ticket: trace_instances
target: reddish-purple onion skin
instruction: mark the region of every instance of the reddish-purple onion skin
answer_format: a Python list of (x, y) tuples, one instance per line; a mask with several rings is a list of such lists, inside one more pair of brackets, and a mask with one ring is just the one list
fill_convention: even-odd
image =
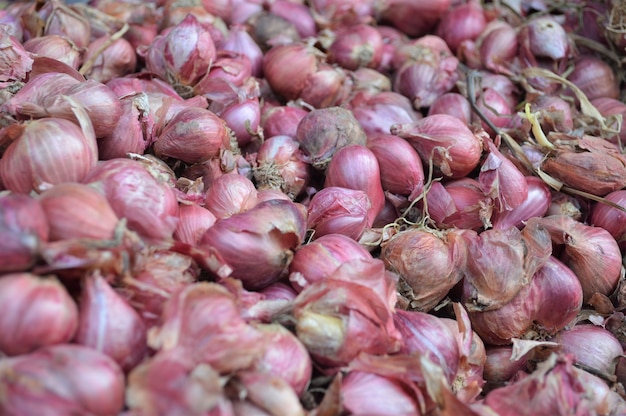
[(11, 272), (25, 271), (35, 264), (40, 244), (47, 241), (49, 236), (49, 227), (46, 216), (40, 201), (25, 194), (16, 194), (10, 193), (0, 197), (0, 272), (4, 273)]
[(406, 123), (411, 123), (421, 118), (421, 114), (413, 110), (410, 100), (406, 97), (398, 93), (391, 91), (377, 91), (376, 93), (362, 92), (355, 94), (350, 101), (349, 105), (354, 116), (358, 121), (367, 135), (388, 134), (392, 125)]
[(84, 178), (83, 183), (89, 183), (101, 189), (116, 214), (121, 218), (126, 218), (130, 229), (149, 239), (170, 239), (175, 229), (178, 218), (178, 204), (174, 193), (170, 185), (160, 182), (152, 176), (140, 162), (129, 159), (113, 159), (101, 162)]
[(531, 177), (526, 177), (528, 188), (528, 195), (521, 204), (512, 210), (494, 211), (491, 220), (492, 225), (494, 229), (506, 229), (512, 226), (515, 226), (521, 229), (525, 221), (533, 217), (543, 217), (547, 212), (552, 200), (550, 189), (542, 179), (533, 176)]
[(275, 199), (259, 203), (249, 210), (218, 221), (206, 231), (201, 240), (199, 246), (215, 250), (233, 270), (231, 276), (240, 280), (247, 289), (261, 289), (278, 280), (287, 269), (293, 257), (293, 253), (303, 240), (306, 226), (304, 215), (297, 205), (287, 200)]
[(0, 413), (10, 415), (45, 415), (58, 416), (76, 414), (103, 416), (120, 414), (124, 406), (124, 392), (125, 386), (124, 375), (118, 365), (110, 357), (90, 348), (73, 344), (61, 344), (42, 348), (32, 353), (19, 356), (6, 361), (0, 371), (0, 383), (5, 393), (0, 400)]
[(127, 371), (135, 367), (145, 356), (147, 352), (146, 335), (147, 328), (139, 315), (109, 284), (101, 275), (94, 275), (84, 278), (82, 293), (80, 300), (80, 316), (78, 328), (74, 339), (76, 343), (92, 348), (105, 354), (115, 360), (123, 370)]
[[(592, 225), (603, 228), (611, 234), (623, 248), (626, 243), (626, 213), (606, 204), (600, 203), (596, 203), (591, 210), (588, 222)], [(618, 190), (606, 195), (605, 199), (618, 205), (626, 208), (626, 190)]]
[(478, 231), (487, 224), (492, 212), (492, 202), (481, 190), (478, 181), (469, 177), (449, 181), (444, 185), (439, 182), (434, 182), (426, 196), (429, 216), (435, 221), (438, 227), (446, 229), (452, 228), (467, 229)]
[(216, 216), (206, 208), (196, 204), (191, 204), (189, 205), (181, 205), (179, 208), (179, 220), (173, 235), (174, 239), (188, 244), (194, 246), (196, 245), (206, 230), (212, 226), (217, 220)]
[(368, 225), (368, 212), (371, 204), (368, 196), (364, 191), (338, 187), (325, 187), (314, 195), (308, 206), (307, 223), (307, 228), (314, 230), (313, 238), (318, 238), (324, 235), (333, 234), (343, 234), (357, 241), (361, 236)]
[(458, 48), (463, 41), (468, 40), (475, 40), (482, 32), (486, 26), (487, 22), (483, 7), (478, 1), (470, 1), (466, 3), (454, 4), (441, 18), (437, 26), (435, 33), (444, 39), (452, 51), (456, 53)]
[(372, 255), (362, 246), (354, 240), (342, 234), (327, 234), (298, 248), (295, 253), (294, 258), (289, 267), (290, 274), (289, 279), (292, 286), (298, 293), (305, 287), (312, 283), (326, 279), (334, 273), (341, 265), (350, 261), (360, 259), (365, 260), (372, 259)]
[(261, 124), (264, 134), (268, 138), (284, 135), (295, 138), (298, 124), (309, 112), (302, 108), (293, 106), (275, 106), (277, 107), (264, 106), (262, 109), (261, 120)]
[(383, 40), (381, 35), (375, 27), (367, 24), (358, 24), (351, 26), (337, 29), (335, 39), (328, 49), (328, 56), (329, 62), (337, 63), (343, 67), (350, 70), (355, 70), (361, 67), (377, 68), (382, 60), (383, 44)]
[(505, 345), (510, 344), (512, 338), (520, 338), (526, 336), (540, 336), (544, 334), (555, 334), (571, 322), (581, 309), (583, 296), (581, 286), (576, 275), (561, 262), (554, 257), (550, 258), (534, 276), (530, 284), (524, 286), (512, 300), (498, 309), (487, 311), (469, 313), (473, 328), (487, 345)]
[(377, 160), (375, 154), (364, 145), (349, 145), (338, 150), (333, 157), (328, 165), (326, 173), (325, 187), (335, 186), (364, 191), (370, 199), (371, 206), (368, 212), (368, 226), (371, 226), (377, 216), (383, 209), (385, 202), (385, 197), (381, 182), (379, 165)]
[(64, 286), (55, 278), (44, 278), (28, 273), (16, 273), (0, 276), (0, 305), (2, 305), (2, 314), (0, 314), (0, 352), (10, 356), (30, 353), (42, 347), (70, 342), (77, 328), (78, 322), (78, 308)]
[(470, 104), (466, 97), (461, 94), (454, 92), (450, 92), (441, 95), (434, 100), (428, 110), (428, 115), (439, 114), (447, 114), (456, 117), (467, 124), (470, 124), (472, 120), (472, 112)]
[(448, 382), (452, 382), (458, 370), (460, 354), (456, 342), (454, 334), (447, 325), (436, 316), (422, 312), (412, 311), (396, 310), (394, 314), (394, 324), (403, 336), (403, 340), (400, 353), (424, 355), (436, 364), (440, 366)]

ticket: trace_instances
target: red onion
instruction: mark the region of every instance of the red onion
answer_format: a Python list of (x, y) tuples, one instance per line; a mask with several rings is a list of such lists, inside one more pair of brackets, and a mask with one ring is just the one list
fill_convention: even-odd
[(454, 54), (463, 40), (475, 40), (483, 31), (487, 23), (483, 6), (477, 1), (472, 0), (465, 3), (457, 4), (449, 8), (447, 12), (442, 16), (437, 26), (435, 33), (444, 39)]
[(486, 349), (486, 360), (484, 368), (484, 378), (488, 383), (498, 385), (503, 384), (513, 378), (516, 373), (525, 368), (529, 360), (527, 355), (520, 357), (513, 357), (513, 346), (491, 346)]
[(230, 136), (224, 120), (211, 111), (203, 108), (195, 107), (189, 107), (181, 110), (166, 124), (154, 143), (155, 154), (161, 157), (166, 156), (182, 160), (188, 163), (200, 163), (219, 156), (221, 151), (230, 148)]
[(2, 131), (0, 142), (5, 141), (7, 136), (14, 140), (5, 151), (0, 161), (0, 177), (4, 186), (13, 192), (28, 193), (33, 190), (40, 191), (56, 183), (81, 181), (95, 165), (98, 157), (95, 138), (87, 133), (74, 123), (65, 119), (55, 118), (44, 118), (20, 124), (11, 125)]
[[(239, 53), (248, 57), (251, 63), (251, 75), (257, 77), (261, 76), (264, 71), (263, 64), (264, 57), (261, 49), (247, 31), (244, 26), (238, 25), (232, 25), (229, 29), (229, 33), (220, 49)], [(266, 72), (265, 76), (268, 76)]]
[(472, 113), (470, 104), (466, 97), (458, 93), (450, 92), (441, 95), (434, 100), (428, 110), (428, 115), (439, 114), (447, 114), (456, 117), (465, 123), (470, 125), (472, 118)]
[(622, 256), (618, 244), (608, 231), (602, 228), (590, 226), (579, 222), (566, 215), (559, 215), (540, 218), (538, 223), (550, 233), (554, 245), (564, 245), (563, 253), (560, 258), (577, 276), (583, 288), (584, 302), (587, 303), (594, 294), (598, 293), (608, 296), (615, 290), (620, 279), (622, 264)]
[(392, 314), (387, 305), (373, 289), (356, 282), (332, 279), (314, 282), (304, 289), (295, 300), (293, 314), (296, 320), (296, 335), (304, 343), (315, 362), (332, 373), (337, 371), (339, 366), (344, 366), (361, 353), (376, 354), (396, 353), (400, 347), (400, 334), (394, 326)]
[(150, 45), (137, 48), (139, 55), (145, 59), (147, 69), (174, 87), (179, 94), (185, 98), (189, 97), (193, 87), (209, 70), (210, 66), (216, 55), (216, 48), (210, 31), (198, 21), (194, 15), (189, 14), (185, 19), (172, 28), (167, 33), (157, 36)]
[(484, 194), (492, 198), (494, 202), (495, 212), (510, 211), (521, 205), (528, 197), (528, 187), (526, 178), (514, 164), (499, 151), (491, 140), (486, 140), (489, 153), (483, 162), (480, 171), (478, 179), (481, 189)]
[(232, 131), (236, 137), (239, 147), (242, 148), (248, 145), (252, 142), (259, 139), (262, 130), (260, 127), (261, 111), (259, 99), (256, 97), (252, 97), (231, 104), (220, 112), (220, 117)]
[(256, 160), (256, 165), (253, 169), (254, 176), (259, 189), (272, 189), (279, 190), (283, 192), (292, 199), (298, 197), (309, 183), (311, 174), (309, 164), (304, 161), (305, 158), (298, 142), (291, 136), (273, 136), (263, 142), (257, 151)]
[(288, 100), (292, 100), (298, 98), (301, 92), (306, 85), (308, 78), (316, 72), (318, 67), (319, 54), (319, 50), (301, 43), (295, 43), (286, 45), (278, 45), (272, 48), (264, 55), (262, 60), (263, 74), (274, 91)]
[(73, 238), (112, 239), (118, 225), (119, 220), (106, 198), (93, 187), (77, 183), (61, 183), (43, 192), (40, 196), (41, 205), (45, 212), (50, 229), (50, 241)]
[(498, 309), (487, 311), (469, 313), (473, 328), (485, 343), (495, 345), (502, 345), (510, 343), (512, 338), (521, 338), (532, 339), (554, 334), (563, 328), (573, 320), (580, 310), (582, 303), (582, 289), (576, 275), (562, 263), (551, 256), (532, 278), (530, 283), (521, 288), (512, 300)]
[(370, 201), (371, 205), (367, 215), (368, 227), (372, 224), (377, 215), (382, 211), (385, 201), (384, 192), (381, 183), (380, 170), (375, 154), (365, 146), (361, 145), (349, 145), (336, 151), (333, 157), (328, 165), (324, 187), (329, 187), (334, 186), (364, 191), (367, 195)]
[(178, 206), (174, 192), (169, 185), (154, 178), (141, 162), (128, 159), (113, 159), (101, 162), (83, 179), (83, 183), (92, 184), (103, 192), (109, 203), (119, 218), (126, 218), (129, 229), (137, 232), (143, 237), (150, 239), (170, 239), (176, 226), (178, 211)]
[(132, 276), (127, 276), (122, 280), (120, 291), (127, 297), (128, 301), (138, 312), (146, 324), (147, 329), (160, 323), (163, 307), (166, 301), (176, 292), (196, 281), (199, 273), (197, 266), (190, 257), (170, 251), (160, 250), (155, 250), (138, 258), (133, 268)]
[(47, 35), (55, 34), (67, 37), (80, 48), (86, 47), (89, 43), (92, 30), (90, 23), (87, 18), (78, 13), (74, 12), (69, 6), (60, 1), (52, 1), (45, 4), (41, 7), (32, 6), (25, 10), (22, 18), (24, 31), (24, 39), (27, 40), (31, 38), (39, 36), (40, 34)]
[(218, 50), (216, 59), (211, 66), (209, 73), (198, 82), (194, 87), (194, 94), (201, 95), (209, 93), (215, 90), (220, 83), (228, 82), (236, 87), (242, 87), (247, 80), (252, 76), (252, 64), (249, 58), (245, 55), (236, 52), (224, 50)]
[(373, 93), (364, 92), (355, 94), (350, 102), (350, 107), (353, 114), (360, 124), (367, 135), (382, 134), (388, 134), (392, 125), (406, 123), (411, 123), (416, 121), (421, 118), (421, 115), (413, 110), (411, 103), (407, 98), (400, 94), (389, 91)]
[(489, 225), (489, 220), (492, 214), (492, 201), (482, 192), (479, 182), (470, 178), (462, 178), (448, 182), (444, 185), (440, 182), (433, 182), (426, 196), (426, 203), (424, 207), (427, 211), (429, 217), (441, 228), (454, 228), (478, 230)]
[(347, 27), (340, 28), (335, 31), (335, 39), (328, 49), (328, 58), (329, 62), (334, 62), (349, 70), (355, 70), (360, 67), (376, 68), (381, 64), (383, 40), (381, 35), (375, 27), (363, 23)]
[(409, 301), (412, 309), (423, 311), (428, 311), (435, 307), (462, 278), (466, 262), (467, 254), (464, 242), (457, 232), (453, 231), (440, 235), (415, 228), (398, 233), (382, 244), (381, 258), (385, 263), (387, 268), (399, 274), (406, 288), (406, 293), (402, 293)]
[[(384, 190), (396, 194), (403, 195), (407, 195), (410, 201), (416, 198), (422, 193), (424, 185), (424, 173), (420, 157), (412, 146), (405, 140), (396, 136), (385, 134), (380, 134), (368, 137), (367, 146), (376, 156), (380, 169), (381, 183)], [(399, 165), (403, 168), (398, 169)]]
[(0, 278), (0, 300), (3, 305), (4, 312), (0, 318), (0, 351), (5, 354), (11, 356), (30, 353), (42, 347), (70, 342), (77, 328), (78, 322), (78, 311), (75, 303), (63, 285), (54, 277), (43, 278), (29, 273), (6, 274)]
[(557, 333), (551, 340), (560, 344), (560, 350), (564, 353), (574, 355), (575, 363), (585, 370), (591, 370), (595, 373), (609, 377), (615, 374), (618, 358), (625, 353), (618, 339), (609, 331), (601, 327), (589, 324), (581, 324), (568, 329), (563, 330)]
[(407, 389), (403, 383), (395, 378), (362, 371), (350, 371), (341, 381), (341, 395), (343, 408), (352, 414), (403, 414), (407, 415), (412, 414), (419, 414), (420, 412), (416, 399)]
[(300, 122), (308, 113), (307, 111), (302, 108), (293, 106), (279, 106), (267, 108), (265, 106), (262, 108), (261, 123), (265, 137), (270, 138), (276, 136), (289, 136), (293, 138), (296, 138), (297, 127)]
[(354, 0), (313, 0), (310, 6), (319, 26), (324, 27), (347, 26), (360, 23), (366, 23), (371, 21), (376, 12), (376, 6), (374, 1), (370, 0), (359, 0), (355, 2)]
[(261, 324), (254, 327), (262, 332), (267, 339), (267, 344), (261, 356), (254, 364), (254, 368), (258, 371), (274, 375), (283, 379), (291, 386), (298, 397), (302, 395), (308, 386), (312, 375), (312, 364), (311, 359), (305, 347), (297, 337), (283, 326), (279, 324)]
[(135, 71), (137, 63), (137, 55), (134, 48), (129, 41), (123, 38), (112, 40), (110, 36), (105, 36), (94, 40), (89, 45), (83, 57), (83, 65), (80, 72), (89, 78), (104, 83), (112, 79), (126, 75)]
[(253, 183), (247, 177), (234, 173), (230, 173), (221, 176), (215, 179), (209, 188), (206, 194), (206, 208), (219, 219), (231, 217), (233, 215), (244, 212), (254, 207), (258, 202), (257, 195), (257, 191)]
[(15, 194), (11, 193), (0, 196), (0, 273), (26, 271), (35, 264), (40, 245), (48, 240), (49, 228), (45, 212), (39, 200), (24, 194)]
[(34, 60), (28, 53), (24, 46), (14, 37), (9, 32), (8, 27), (3, 24), (0, 33), (0, 42), (3, 46), (0, 52), (0, 58), (2, 62), (0, 65), (0, 81), (19, 81), (25, 78), (27, 73), (31, 71)]
[(100, 416), (119, 414), (124, 406), (124, 375), (117, 364), (109, 357), (93, 349), (78, 345), (68, 344), (42, 347), (37, 351), (7, 360), (0, 372), (0, 384), (6, 393), (0, 400), (0, 411), (5, 414), (52, 414), (56, 415), (85, 414)]
[[(621, 246), (626, 242), (626, 213), (603, 203), (596, 203), (592, 208), (589, 219), (589, 224), (607, 230)], [(605, 195), (605, 199), (618, 205), (626, 208), (626, 190), (618, 190)]]
[(512, 226), (522, 228), (524, 222), (533, 217), (542, 217), (548, 212), (552, 199), (550, 189), (541, 178), (531, 176), (525, 178), (527, 185), (528, 193), (526, 198), (515, 208), (511, 210), (494, 211), (491, 220), (494, 229), (504, 230)]
[(517, 38), (517, 32), (511, 25), (501, 20), (495, 20), (489, 23), (477, 40), (479, 47), (480, 60), (484, 68), (488, 69), (498, 74), (512, 75), (512, 64), (517, 56), (519, 44)]
[[(210, 228), (206, 232), (199, 243), (200, 247), (209, 247), (215, 250), (233, 270), (231, 276), (241, 280), (247, 289), (260, 289), (278, 280), (286, 270), (293, 257), (294, 250), (303, 241), (306, 224), (302, 213), (294, 203), (284, 200), (270, 200), (258, 204), (249, 210), (218, 221)], [(248, 253), (242, 257), (242, 252)]]
[(410, 59), (403, 62), (394, 75), (393, 89), (409, 98), (416, 109), (428, 107), (434, 102), (437, 97), (452, 90), (458, 78), (458, 59), (452, 55), (447, 46), (442, 50), (430, 43), (439, 41), (430, 38), (439, 38), (431, 35), (419, 39), (407, 47)]
[[(215, 283), (201, 282), (186, 286), (176, 293), (165, 303), (162, 316), (163, 324), (159, 327), (152, 328), (148, 333), (149, 346), (162, 352), (177, 352), (191, 358), (192, 362), (209, 364), (214, 370), (222, 374), (228, 374), (234, 371), (249, 368), (262, 353), (264, 338), (263, 334), (246, 323), (239, 315), (239, 310), (235, 297), (222, 286)], [(201, 320), (196, 319), (201, 313), (205, 318)]]
[(553, 70), (561, 72), (567, 59), (571, 53), (570, 41), (566, 31), (553, 16), (543, 16), (527, 19), (519, 34), (520, 52), (520, 57), (524, 65), (533, 67), (538, 66), (540, 62), (546, 60), (554, 66)]
[(423, 355), (441, 367), (444, 376), (448, 383), (452, 383), (457, 372), (458, 368), (460, 355), (454, 334), (444, 322), (439, 318), (433, 315), (422, 312), (412, 311), (396, 310), (394, 314), (394, 321), (395, 325), (403, 336), (402, 347), (399, 353), (415, 355)]
[(331, 186), (324, 188), (315, 194), (308, 205), (307, 228), (314, 231), (313, 238), (318, 238), (325, 235), (332, 234), (342, 234), (358, 241), (368, 224), (368, 212), (371, 205), (370, 200), (365, 191)]
[[(511, 121), (515, 113), (514, 108), (508, 105), (507, 101), (499, 92), (494, 89), (488, 87), (483, 89), (476, 99), (476, 104), (479, 110), (491, 121), (493, 125), (499, 128), (507, 127), (513, 121)], [(495, 133), (484, 121), (480, 121), (483, 128), (492, 135)]]
[(118, 122), (121, 115), (121, 105), (111, 88), (94, 80), (89, 80), (82, 82), (76, 80), (69, 75), (58, 73), (48, 73), (33, 78), (7, 103), (3, 106), (5, 110), (12, 114), (25, 118), (37, 118), (52, 117), (65, 119), (76, 122), (77, 118), (73, 109), (75, 105), (65, 97), (69, 97), (84, 107), (87, 114), (92, 123), (96, 137), (100, 138), (108, 136)]
[(532, 102), (531, 106), (532, 110), (540, 112), (541, 116), (541, 125), (543, 129), (549, 131), (554, 130), (566, 133), (572, 131), (574, 127), (573, 118), (575, 117), (574, 110), (570, 104), (570, 103), (557, 96), (544, 95), (540, 95)]
[(289, 279), (292, 286), (299, 292), (305, 287), (314, 282), (321, 281), (328, 278), (343, 264), (358, 259), (366, 260), (372, 258), (372, 255), (362, 246), (352, 239), (342, 234), (327, 234), (298, 248), (295, 253), (293, 260), (289, 266)]
[(281, 44), (291, 44), (300, 40), (300, 36), (294, 24), (282, 17), (264, 10), (262, 10), (250, 16), (246, 21), (247, 26), (251, 36), (257, 44), (262, 50), (266, 50), (274, 46)]
[(27, 51), (37, 55), (56, 59), (66, 64), (75, 69), (78, 69), (81, 61), (81, 52), (77, 46), (67, 37), (59, 35), (48, 35), (29, 39), (29, 40), (23, 43), (23, 48)]
[(298, 97), (303, 102), (314, 108), (325, 108), (342, 105), (348, 102), (352, 87), (352, 81), (348, 76), (346, 71), (341, 68), (324, 63), (320, 63), (317, 71), (307, 78), (305, 84)]
[(76, 343), (90, 347), (105, 354), (115, 360), (123, 370), (129, 370), (136, 366), (144, 357), (147, 352), (146, 343), (146, 327), (138, 313), (118, 294), (113, 289), (102, 276), (95, 274), (84, 279), (80, 302), (80, 310), (78, 330), (74, 339)]
[(177, 226), (174, 232), (174, 239), (195, 246), (199, 241), (204, 232), (214, 224), (217, 220), (216, 216), (208, 209), (195, 204), (189, 205), (181, 205), (179, 208), (179, 218)]
[(451, 6), (451, 0), (436, 0), (428, 2), (421, 2), (417, 3), (409, 0), (389, 0), (383, 12), (383, 20), (391, 22), (393, 26), (399, 29), (406, 34), (413, 37), (418, 37), (429, 33)]
[(429, 165), (431, 161), (436, 168), (447, 177), (458, 178), (463, 177), (470, 173), (479, 163), (482, 151), (482, 144), (478, 137), (473, 133), (465, 123), (455, 117), (445, 114), (433, 114), (411, 124), (403, 124), (391, 126), (391, 133), (407, 140), (417, 150), (425, 164)]
[(338, 150), (346, 146), (355, 144), (366, 145), (366, 135), (356, 119), (349, 110), (341, 107), (330, 107), (332, 108), (317, 109), (312, 111), (303, 118), (298, 125), (295, 138), (299, 142), (307, 161), (315, 168), (325, 170), (330, 161)]
[(485, 398), (484, 402), (494, 413), (504, 415), (528, 412), (528, 414), (563, 414), (569, 412), (573, 409), (582, 414), (607, 414), (622, 412), (621, 405), (613, 399), (606, 383), (594, 376), (573, 366), (573, 356), (559, 356), (552, 354), (549, 358), (539, 364), (536, 370), (531, 374), (517, 382), (509, 384), (489, 392)]
[(269, 12), (285, 19), (294, 25), (299, 34), (303, 38), (312, 37), (316, 35), (317, 31), (315, 19), (312, 14), (311, 9), (304, 4), (287, 0), (275, 0), (270, 2), (269, 7)]
[(626, 125), (623, 121), (626, 117), (626, 104), (619, 100), (606, 97), (600, 97), (591, 101), (592, 105), (597, 108), (601, 115), (607, 119), (606, 121), (610, 128), (617, 129), (618, 125), (616, 121), (621, 114), (622, 123), (618, 133), (615, 137), (610, 137), (609, 140), (620, 145), (620, 149), (626, 142)]
[(618, 81), (612, 67), (601, 59), (597, 57), (589, 55), (580, 55), (574, 63), (574, 68), (567, 78), (570, 81), (580, 88), (589, 100), (593, 100), (602, 97), (618, 99), (619, 95)]

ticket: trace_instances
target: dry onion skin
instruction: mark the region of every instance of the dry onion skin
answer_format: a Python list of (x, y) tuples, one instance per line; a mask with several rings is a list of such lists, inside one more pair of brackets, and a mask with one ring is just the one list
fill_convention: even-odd
[(626, 414), (626, 272), (626, 77), (626, 9), (624, 2), (343, 0), (148, 0), (26, 0), (0, 3), (0, 414), (181, 415), (409, 415)]

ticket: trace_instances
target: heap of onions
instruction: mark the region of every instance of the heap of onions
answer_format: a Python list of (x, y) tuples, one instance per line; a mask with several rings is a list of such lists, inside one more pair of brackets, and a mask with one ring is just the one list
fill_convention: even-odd
[(626, 414), (626, 301), (623, 265), (626, 251), (626, 85), (622, 75), (626, 52), (626, 8), (622, 2), (342, 0), (120, 0), (25, 0), (0, 5), (0, 414), (181, 415), (359, 415)]

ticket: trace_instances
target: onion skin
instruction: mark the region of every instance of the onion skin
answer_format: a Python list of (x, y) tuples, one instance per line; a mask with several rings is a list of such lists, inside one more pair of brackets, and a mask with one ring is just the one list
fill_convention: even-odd
[(6, 393), (0, 401), (0, 411), (5, 414), (48, 414), (52, 415), (85, 414), (104, 416), (120, 413), (124, 406), (124, 374), (116, 363), (106, 355), (87, 347), (71, 344), (61, 344), (41, 348), (32, 353), (19, 356), (6, 361), (0, 370), (0, 384)]
[(0, 177), (4, 186), (11, 191), (22, 193), (28, 193), (33, 190), (40, 191), (50, 184), (55, 184), (65, 182), (81, 182), (96, 164), (97, 160), (97, 149), (95, 140), (91, 137), (86, 137), (76, 124), (68, 120), (55, 118), (44, 118), (22, 124), (10, 126), (5, 130), (5, 134), (14, 135), (17, 139), (10, 144), (0, 160)]
[(342, 234), (328, 234), (298, 248), (295, 253), (294, 258), (289, 267), (290, 274), (289, 279), (292, 286), (295, 290), (299, 292), (305, 287), (312, 283), (323, 280), (329, 277), (343, 264), (356, 259), (372, 259), (372, 255), (362, 246), (352, 239)]
[(364, 191), (367, 195), (371, 204), (367, 217), (367, 225), (371, 226), (378, 215), (383, 209), (385, 202), (385, 198), (380, 176), (380, 169), (375, 154), (365, 146), (361, 145), (351, 145), (338, 149), (328, 165), (324, 187), (340, 187)]
[(542, 217), (548, 212), (552, 199), (550, 188), (539, 178), (532, 176), (525, 177), (528, 191), (527, 197), (514, 209), (507, 211), (495, 211), (491, 217), (491, 221), (493, 228), (502, 230), (510, 227), (515, 226), (521, 229), (525, 221), (533, 217)]
[(364, 191), (338, 187), (325, 187), (314, 195), (308, 205), (307, 224), (307, 228), (315, 231), (313, 238), (318, 238), (325, 235), (332, 234), (343, 234), (357, 241), (361, 236), (368, 225), (368, 212), (371, 206), (370, 199)]
[(428, 214), (436, 223), (439, 228), (448, 229), (453, 228), (468, 229), (478, 231), (484, 227), (489, 228), (489, 220), (492, 215), (493, 203), (481, 190), (479, 182), (471, 178), (467, 177), (450, 181), (443, 185), (439, 182), (433, 182), (426, 196)]
[[(590, 224), (607, 230), (616, 240), (622, 248), (626, 243), (626, 213), (605, 204), (597, 203), (592, 207), (589, 219)], [(605, 199), (626, 208), (626, 190), (617, 190), (606, 195)]]
[(317, 71), (318, 66), (317, 49), (299, 43), (284, 45), (278, 45), (270, 49), (263, 57), (262, 63), (263, 73), (273, 90), (288, 100), (297, 99), (304, 88), (309, 77)]
[(0, 317), (0, 351), (10, 356), (30, 353), (42, 347), (70, 342), (77, 328), (78, 322), (78, 308), (63, 285), (55, 277), (44, 278), (28, 273), (6, 274), (0, 278), (0, 300), (3, 307), (3, 313)]
[[(414, 123), (395, 125), (391, 127), (391, 134), (397, 135), (407, 140), (417, 151), (420, 155), (424, 164), (428, 165), (431, 160), (434, 166), (444, 175), (451, 178), (460, 178), (469, 174), (479, 164), (482, 151), (482, 143), (460, 119), (446, 114), (435, 114), (426, 117)], [(443, 152), (442, 148), (447, 150)]]
[[(293, 257), (293, 253), (303, 240), (306, 224), (303, 214), (296, 205), (290, 201), (282, 200), (269, 200), (258, 204), (246, 212), (237, 214), (219, 221), (206, 231), (198, 246), (214, 249), (233, 270), (231, 276), (241, 280), (247, 289), (260, 289), (278, 280), (287, 269)], [(242, 252), (250, 253), (245, 256), (241, 256)]]
[(412, 309), (427, 312), (437, 305), (462, 278), (467, 258), (467, 253), (464, 241), (458, 233), (453, 231), (441, 236), (436, 235), (425, 230), (415, 229), (409, 229), (395, 235), (382, 244), (381, 258), (388, 269), (398, 273), (412, 291), (408, 297)]
[(79, 323), (75, 338), (75, 342), (101, 352), (115, 360), (124, 371), (132, 369), (143, 359), (147, 352), (146, 335), (146, 326), (137, 312), (118, 294), (114, 290), (101, 275), (93, 275), (86, 277), (83, 281), (83, 287), (80, 302), (80, 316)]
[(112, 239), (118, 224), (119, 220), (106, 198), (95, 188), (84, 184), (72, 183), (63, 183), (54, 186), (41, 194), (39, 199), (48, 219), (48, 223), (50, 227), (50, 241), (54, 241), (73, 238)]
[(555, 334), (571, 322), (581, 309), (582, 303), (582, 288), (575, 274), (556, 258), (550, 257), (534, 276), (529, 284), (521, 288), (513, 299), (498, 309), (479, 312), (469, 312), (472, 327), (486, 344), (495, 345), (506, 345), (511, 343), (511, 339), (515, 338)]
[[(178, 205), (175, 194), (170, 186), (155, 179), (140, 162), (128, 159), (113, 159), (101, 162), (83, 179), (83, 183), (93, 184), (96, 188), (100, 188), (116, 214), (121, 218), (126, 218), (129, 229), (137, 232), (142, 236), (149, 239), (170, 239), (175, 229), (178, 218)], [(133, 198), (128, 197), (133, 194)]]
[(26, 271), (35, 264), (41, 243), (48, 241), (49, 235), (49, 225), (44, 211), (39, 200), (24, 194), (9, 194), (0, 196), (0, 272), (4, 273), (11, 272)]

